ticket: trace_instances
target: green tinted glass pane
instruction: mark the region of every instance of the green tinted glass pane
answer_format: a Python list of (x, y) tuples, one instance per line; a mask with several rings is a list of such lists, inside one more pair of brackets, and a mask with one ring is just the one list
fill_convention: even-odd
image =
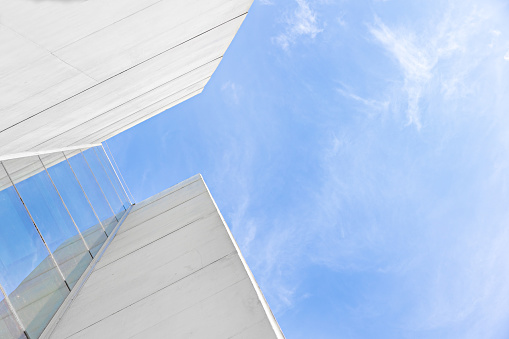
[(6, 301), (4, 298), (3, 294), (0, 293), (0, 338), (5, 339), (26, 339), (22, 329), (18, 325), (14, 317), (14, 316), (10, 310)]

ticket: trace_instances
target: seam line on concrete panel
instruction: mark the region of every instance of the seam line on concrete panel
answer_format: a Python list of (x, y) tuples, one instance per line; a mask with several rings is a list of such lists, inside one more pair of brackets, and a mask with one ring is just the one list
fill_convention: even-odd
[[(249, 279), (248, 275), (247, 277), (241, 279), (227, 286), (223, 289), (222, 289), (191, 305), (190, 306), (183, 309), (176, 313), (172, 314), (172, 317), (180, 314), (196, 306), (221, 293), (228, 289), (231, 289), (232, 287), (245, 281), (245, 280), (249, 280)], [(166, 319), (164, 320), (159, 322), (152, 326), (152, 327), (156, 326), (160, 324), (164, 321), (166, 321)], [(244, 331), (250, 327), (248, 327), (241, 330)], [(140, 333), (135, 333), (138, 334)], [(239, 333), (235, 334), (236, 335)], [(130, 338), (132, 337), (131, 335)]]
[(274, 332), (279, 339), (286, 339), (282, 331), (259, 286), (255, 279), (253, 274), (243, 256), (237, 243), (225, 221), (214, 199), (203, 178), (200, 173), (200, 178), (201, 178), (212, 201), (216, 210), (219, 215), (224, 226), (234, 246), (245, 269), (259, 299), (268, 317)]
[[(183, 277), (157, 290), (134, 302), (116, 311), (89, 325), (76, 332), (75, 332), (70, 335), (66, 337), (69, 338), (88, 328), (93, 326), (114, 315), (138, 303), (143, 300), (156, 294), (189, 277), (218, 262), (234, 255), (238, 254), (235, 250), (222, 257), (206, 265)], [(249, 277), (239, 280), (229, 286), (225, 288), (226, 289), (248, 278)], [(219, 292), (212, 295), (219, 293)]]
[(62, 49), (92, 35), (96, 33), (120, 22), (128, 18), (148, 9), (149, 8), (163, 1), (164, 0), (159, 0), (150, 5), (139, 10), (126, 16), (99, 29), (79, 38), (63, 46), (62, 46), (52, 52), (57, 52)]
[[(172, 79), (167, 82), (160, 85), (142, 94), (104, 112), (97, 116), (80, 124), (53, 137), (33, 147), (38, 147), (73, 130), (94, 120), (100, 118), (104, 115), (127, 104), (140, 98), (149, 93), (158, 89), (163, 86), (167, 85), (181, 77), (186, 75), (196, 70), (217, 60), (223, 57), (219, 57), (204, 64), (196, 68), (177, 77)], [(146, 108), (146, 107), (134, 112), (128, 115), (124, 116), (120, 119), (104, 127), (97, 131), (98, 132), (101, 130), (109, 127), (116, 124)], [(198, 81), (169, 95), (169, 96), (174, 95), (191, 87), (207, 79), (212, 78), (209, 76)], [(78, 143), (82, 140), (87, 139), (87, 136), (74, 142), (73, 144)], [(151, 105), (161, 101), (167, 98), (166, 97), (151, 104)]]
[[(101, 138), (95, 139), (97, 142), (101, 142), (122, 132), (129, 128), (150, 118), (155, 115), (159, 114), (176, 105), (175, 103), (179, 103), (184, 101), (200, 93), (205, 88), (203, 87), (184, 96), (178, 99), (173, 101), (167, 105), (163, 106), (163, 108), (158, 109), (148, 114), (143, 116), (132, 123), (126, 125), (112, 132), (110, 132)], [(78, 142), (87, 139), (85, 138), (81, 138)]]
[(246, 327), (234, 334), (228, 337), (227, 339), (232, 339), (255, 327), (257, 327), (264, 323), (266, 321), (268, 321), (270, 326), (270, 321), (266, 318), (263, 319), (251, 325)]
[(0, 156), (0, 161), (3, 161), (15, 159), (30, 157), (41, 155), (48, 155), (53, 153), (83, 149), (93, 147), (100, 146), (100, 144), (96, 143), (98, 144), (89, 144), (74, 146), (63, 147), (58, 149), (55, 149), (40, 151), (27, 152), (11, 154)]
[[(76, 75), (74, 75), (74, 76), (62, 79), (61, 81), (55, 82), (52, 86), (47, 88), (43, 88), (39, 91), (32, 93), (32, 96), (35, 96), (40, 95), (48, 90), (53, 87), (56, 87), (76, 77)], [(34, 116), (45, 111), (50, 108), (56, 106), (62, 102), (63, 102), (71, 98), (72, 96), (45, 109), (14, 124), (8, 127), (3, 129), (0, 133), (7, 130), (12, 127), (13, 127), (22, 122), (29, 119)], [(2, 110), (4, 111), (8, 111), (19, 104), (21, 102), (16, 102), (18, 103), (14, 103), (7, 107)], [(86, 88), (88, 89), (83, 90), (76, 94), (77, 95), (95, 86), (101, 84), (91, 78), (89, 79), (92, 79), (95, 84), (93, 86)], [(86, 75), (80, 71), (77, 71), (82, 75)], [(32, 62), (34, 63), (39, 62), (37, 61)], [(32, 65), (32, 63), (31, 64), (28, 65)]]
[[(134, 121), (120, 127), (112, 131), (107, 132), (102, 136), (90, 140), (96, 140), (98, 144), (103, 142), (109, 138), (116, 135), (129, 128), (152, 117), (150, 116), (155, 114), (153, 110), (152, 112), (142, 116)], [(185, 100), (191, 96), (193, 96), (203, 90), (203, 87), (197, 90), (189, 93), (169, 103), (168, 105), (175, 106), (172, 104), (182, 102), (185, 97)], [(92, 135), (102, 131), (114, 125), (118, 124), (125, 119), (121, 119), (121, 120), (102, 128), (93, 133)], [(165, 97), (157, 102), (139, 110), (132, 114), (136, 114), (140, 111), (145, 109), (150, 106), (155, 104), (168, 98), (169, 97)], [(90, 135), (77, 140), (71, 144), (80, 143), (82, 140), (86, 140), (90, 138)], [(160, 113), (170, 108), (169, 106), (168, 108), (163, 109), (158, 113)], [(42, 145), (43, 144), (39, 144), (38, 147)], [(126, 116), (128, 117), (132, 115)]]
[[(200, 180), (201, 179), (197, 179), (175, 190), (152, 201), (151, 200), (151, 204), (159, 200), (169, 196), (172, 194), (177, 192), (194, 183)], [(132, 212), (132, 216), (133, 215), (136, 213), (149, 205), (145, 205), (147, 206), (142, 206), (142, 207)]]
[(71, 96), (36, 113), (31, 116), (24, 119), (0, 131), (1, 133), (30, 119), (46, 111), (83, 93), (119, 75), (128, 71), (161, 55), (194, 39), (223, 25), (234, 20), (243, 16), (247, 15), (247, 12), (239, 15), (209, 29), (187, 40), (172, 47), (149, 58), (116, 74), (94, 85)]
[[(202, 88), (198, 89), (198, 90), (191, 92), (176, 100), (175, 100), (159, 109), (152, 111), (152, 113), (147, 114), (135, 121), (122, 126), (115, 130), (108, 132), (102, 136), (95, 139), (90, 140), (95, 140), (100, 143), (142, 122), (158, 114), (163, 112), (180, 103), (200, 93), (204, 89)], [(88, 138), (83, 138), (78, 141), (87, 139)], [(98, 131), (102, 131), (102, 129)]]
[[(20, 33), (14, 29), (9, 26), (2, 24), (3, 27), (5, 27), (13, 32), (22, 38), (32, 43), (39, 48), (43, 50), (55, 58), (59, 61), (65, 64), (76, 71), (85, 76), (96, 83), (99, 81), (95, 79), (90, 76), (78, 68), (74, 66), (63, 60), (52, 52), (26, 36)], [(29, 63), (27, 64), (31, 65), (39, 60), (35, 60)], [(40, 92), (35, 93), (35, 94), (39, 94), (45, 91), (47, 89), (45, 89)], [(61, 84), (59, 83), (63, 82), (67, 80), (64, 80), (56, 84)], [(13, 72), (9, 72), (5, 75), (8, 75)]]
[[(22, 39), (32, 44), (38, 48), (39, 48), (49, 55), (51, 55), (55, 57), (59, 60), (61, 60), (59, 58), (53, 55), (51, 51), (45, 48), (36, 42), (32, 40), (26, 36), (22, 34), (13, 28), (9, 26), (4, 23), (0, 23), (0, 27), (1, 26), (10, 31)], [(41, 61), (37, 59), (32, 61), (25, 64), (24, 63), (24, 67), (29, 66), (35, 63)], [(2, 76), (7, 76), (11, 74), (11, 73), (15, 71), (15, 69), (7, 72)], [(77, 69), (73, 67), (73, 68), (77, 70)]]
[(59, 57), (51, 52), (50, 50), (49, 53), (59, 61), (65, 64), (71, 68), (75, 70), (81, 74), (85, 76), (96, 83), (100, 82), (80, 69), (73, 65), (72, 65)]
[[(126, 104), (136, 100), (151, 92), (156, 90), (188, 74), (201, 68), (202, 67), (222, 58), (223, 57), (218, 57), (196, 68), (177, 77), (172, 79), (167, 82), (160, 85), (146, 92), (123, 103), (106, 111), (95, 117), (82, 123), (82, 124), (76, 126), (71, 129), (64, 132), (51, 138), (36, 146), (37, 147), (64, 134), (89, 122), (101, 117), (106, 114), (125, 105)], [(210, 76), (202, 79), (186, 87), (181, 89), (178, 91), (171, 94), (170, 96), (176, 94), (197, 84), (200, 82), (211, 78)], [(144, 108), (143, 108), (133, 113), (123, 117), (122, 119), (118, 120), (111, 124), (103, 128), (103, 129), (119, 122), (128, 117), (133, 115), (137, 113)], [(76, 143), (81, 140), (86, 139), (86, 137), (74, 142)], [(160, 100), (153, 103), (154, 104), (165, 99), (164, 98)]]
[(152, 217), (148, 219), (146, 219), (124, 231), (123, 233), (126, 233), (131, 230), (137, 227), (141, 224), (146, 222), (159, 216), (175, 208), (184, 204), (189, 201), (198, 197), (199, 196), (207, 193), (207, 191), (206, 191), (199, 194), (172, 207)]
[(102, 269), (113, 263), (118, 261), (146, 247), (179, 231), (192, 224), (198, 221), (205, 219), (211, 215), (215, 213), (215, 211), (194, 220), (170, 232), (165, 235), (158, 238), (134, 250), (110, 262), (101, 267), (98, 267), (95, 271), (101, 270)]

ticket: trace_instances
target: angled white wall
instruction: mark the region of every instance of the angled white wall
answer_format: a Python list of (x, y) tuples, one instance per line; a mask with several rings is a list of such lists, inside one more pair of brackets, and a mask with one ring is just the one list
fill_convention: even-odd
[(282, 333), (200, 175), (197, 175), (135, 206), (119, 228), (118, 233), (91, 272), (88, 279), (78, 282), (77, 286), (83, 286), (73, 301), (65, 306), (44, 332), (42, 338), (195, 338), (212, 339), (216, 338), (255, 339), (285, 338)]
[(104, 0), (72, 1), (0, 0), (0, 7), (0, 148), (0, 155), (98, 142), (106, 139), (180, 101), (200, 92), (214, 71), (246, 15), (253, 0)]
[[(214, 72), (244, 19), (253, 0), (89, 0), (85, 1), (65, 0), (0, 0), (0, 157), (20, 153), (59, 149), (64, 147), (99, 143), (201, 92)], [(18, 166), (26, 173), (32, 173), (29, 161)]]

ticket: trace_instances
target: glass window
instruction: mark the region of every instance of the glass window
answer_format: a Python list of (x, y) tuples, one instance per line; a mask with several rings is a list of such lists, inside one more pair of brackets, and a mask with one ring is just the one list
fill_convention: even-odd
[(38, 156), (19, 159), (9, 160), (4, 162), (6, 169), (13, 180), (21, 196), (42, 236), (49, 248), (55, 260), (63, 274), (70, 288), (72, 288), (92, 260), (92, 256), (67, 209), (44, 168)]
[(63, 153), (56, 153), (40, 157), (46, 167), (48, 172), (65, 204), (81, 233), (88, 247), (93, 255), (95, 255), (107, 237), (103, 226), (92, 208), (87, 196), (81, 186), (67, 160)]
[[(35, 338), (39, 336), (69, 292), (62, 274), (56, 266), (24, 206), (6, 174), (4, 167), (0, 164), (0, 283), (3, 287), (26, 330), (29, 335)], [(18, 174), (32, 172), (33, 168), (20, 168)], [(13, 326), (8, 325), (11, 331)]]
[(109, 158), (105, 152), (105, 149), (102, 147), (95, 147), (95, 150), (108, 175), (112, 182), (115, 189), (123, 203), (124, 207), (128, 210), (130, 203), (126, 193), (119, 179), (118, 173), (116, 173), (116, 170), (112, 167), (113, 165), (112, 161)]
[(135, 201), (134, 197), (130, 191), (117, 163), (108, 144), (104, 141), (103, 146), (103, 147), (111, 161), (112, 161), (114, 168), (117, 172), (120, 178), (121, 184), (123, 185), (127, 195), (129, 195), (128, 196), (132, 205)]
[[(113, 183), (109, 176), (108, 176), (106, 168), (100, 160), (100, 158), (97, 152), (94, 148), (92, 148), (82, 152), (85, 158), (106, 197), (108, 201), (115, 213), (116, 219), (119, 221), (127, 209), (124, 205), (124, 202), (116, 191)], [(108, 225), (105, 229), (109, 235), (115, 226)]]
[(113, 210), (113, 209), (109, 203), (103, 190), (88, 164), (83, 154), (79, 152), (65, 152), (69, 162), (74, 172), (78, 178), (102, 224), (108, 234), (110, 233), (117, 223), (117, 219)]
[(0, 293), (0, 338), (7, 339), (26, 339), (26, 337), (23, 332), (23, 330), (19, 326), (8, 306), (7, 302), (4, 298), (4, 294)]

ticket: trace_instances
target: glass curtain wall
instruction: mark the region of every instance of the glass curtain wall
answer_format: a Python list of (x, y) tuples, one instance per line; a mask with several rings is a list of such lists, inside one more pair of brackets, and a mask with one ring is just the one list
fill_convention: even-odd
[(4, 291), (0, 295), (0, 338), (17, 338), (21, 339), (25, 338), (25, 335), (10, 309), (11, 305), (8, 304), (4, 296)]
[(86, 150), (76, 150), (5, 160), (0, 162), (0, 338), (38, 338), (113, 230), (130, 205), (125, 189), (103, 148), (99, 146)]
[[(85, 161), (90, 168), (110, 205), (114, 213), (115, 219), (120, 220), (123, 215), (129, 206), (125, 198), (122, 199), (121, 195), (114, 182), (116, 179), (112, 177), (111, 173), (108, 174), (109, 171), (105, 162), (101, 154), (103, 149), (99, 147), (95, 147), (82, 152)], [(114, 223), (106, 226), (106, 231), (109, 235), (114, 227)]]
[(62, 152), (45, 157), (41, 157), (43, 163), (54, 183), (63, 200), (71, 216), (73, 216), (77, 227), (82, 236), (84, 243), (92, 256), (96, 254), (100, 247), (105, 241), (107, 237), (105, 230), (98, 216), (94, 211), (93, 207), (77, 176), (73, 171), (66, 157)]
[(112, 152), (107, 143), (108, 142), (104, 142), (103, 145), (103, 149), (105, 153), (109, 159), (112, 164), (113, 168), (118, 176), (121, 183), (126, 191), (125, 192), (131, 204), (135, 204), (135, 200), (134, 197), (130, 191), (116, 162)]

